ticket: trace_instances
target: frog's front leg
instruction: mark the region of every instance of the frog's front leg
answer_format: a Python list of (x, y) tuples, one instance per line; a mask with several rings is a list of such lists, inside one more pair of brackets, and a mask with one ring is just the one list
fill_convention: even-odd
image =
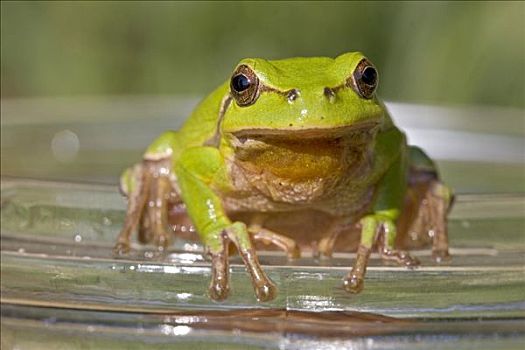
[(234, 244), (242, 258), (247, 269), (251, 276), (253, 286), (258, 300), (265, 301), (273, 299), (276, 294), (276, 287), (266, 275), (260, 265), (245, 224), (241, 222), (231, 222), (226, 215), (217, 192), (230, 190), (229, 179), (224, 160), (216, 148), (208, 147), (196, 147), (185, 150), (175, 164), (175, 171), (180, 188), (182, 198), (186, 205), (187, 211), (210, 255), (212, 260), (212, 277), (209, 289), (210, 296), (216, 300), (221, 300), (227, 297), (229, 290), (228, 246), (230, 242)]
[(347, 291), (353, 293), (358, 293), (364, 288), (364, 278), (369, 258), (373, 247), (377, 247), (382, 260), (387, 261), (393, 261), (403, 266), (412, 267), (418, 265), (419, 261), (405, 252), (396, 250), (394, 247), (397, 231), (396, 230), (396, 222), (400, 214), (406, 188), (406, 164), (405, 155), (402, 151), (398, 158), (383, 177), (377, 187), (375, 200), (372, 213), (364, 216), (360, 219), (361, 233), (361, 240), (358, 248), (356, 260), (351, 271), (344, 279), (344, 286)]
[(369, 257), (375, 245), (383, 261), (392, 261), (402, 266), (411, 267), (419, 265), (419, 261), (415, 258), (411, 257), (407, 252), (396, 250), (394, 247), (395, 238), (397, 233), (395, 224), (398, 214), (394, 212), (385, 211), (381, 211), (364, 217), (360, 220), (361, 230), (361, 241), (357, 253), (356, 261), (351, 271), (344, 280), (344, 286), (346, 290), (352, 293), (359, 293), (363, 288), (365, 275)]

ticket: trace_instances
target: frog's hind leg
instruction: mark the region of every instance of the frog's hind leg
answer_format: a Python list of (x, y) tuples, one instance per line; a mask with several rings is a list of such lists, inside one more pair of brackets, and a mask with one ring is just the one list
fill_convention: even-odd
[(153, 235), (151, 229), (148, 215), (142, 215), (138, 228), (138, 234), (137, 238), (140, 243), (143, 244), (148, 244), (152, 242), (153, 240)]
[(432, 247), (432, 256), (438, 262), (449, 258), (449, 252), (447, 222), (447, 215), (452, 206), (454, 198), (450, 189), (436, 178), (430, 180), (412, 185), (408, 190), (406, 209), (406, 217), (401, 219), (398, 226), (401, 233), (398, 238), (398, 245), (409, 247), (420, 247), (431, 241)]
[(149, 230), (153, 243), (161, 250), (165, 250), (170, 242), (168, 215), (168, 204), (173, 190), (169, 175), (171, 163), (170, 159), (155, 161), (146, 161), (148, 168), (148, 172), (153, 175), (153, 180), (149, 189), (149, 197), (146, 206), (146, 214), (148, 218), (144, 220), (149, 224)]
[(117, 238), (117, 242), (114, 248), (114, 255), (123, 255), (129, 252), (130, 244), (130, 238), (132, 233), (137, 227), (143, 214), (147, 199), (148, 188), (151, 181), (151, 178), (144, 170), (143, 164), (138, 164), (133, 167), (126, 170), (121, 177), (121, 183), (120, 188), (122, 193), (128, 197), (128, 203), (124, 225)]
[[(352, 237), (352, 233), (360, 234), (356, 231), (355, 218), (333, 218), (331, 223), (328, 228), (323, 238), (319, 240), (318, 249), (320, 255), (331, 259), (336, 244), (346, 246), (350, 243), (349, 238)], [(340, 242), (344, 237), (344, 242)], [(351, 246), (355, 245), (351, 242)], [(346, 235), (342, 236), (343, 232)], [(340, 240), (339, 238), (343, 238)]]
[(403, 214), (398, 224), (399, 233), (397, 244), (409, 247), (420, 246), (427, 242), (432, 242), (432, 257), (439, 262), (449, 257), (448, 244), (447, 215), (452, 206), (454, 198), (451, 189), (441, 182), (434, 164), (423, 151), (416, 147), (410, 147), (410, 160), (409, 183)]
[(267, 245), (272, 244), (287, 253), (288, 259), (296, 259), (301, 257), (301, 252), (299, 247), (295, 240), (293, 239), (276, 233), (263, 227), (264, 218), (260, 215), (256, 215), (251, 221), (250, 225), (248, 227), (248, 231), (251, 235), (252, 239), (256, 242), (261, 242)]
[(170, 158), (160, 160), (146, 160), (125, 171), (121, 179), (121, 190), (128, 198), (128, 204), (124, 226), (119, 235), (114, 250), (114, 255), (123, 255), (129, 251), (131, 234), (136, 230), (138, 231), (138, 241), (143, 244), (154, 243), (160, 250), (164, 250), (168, 245), (172, 236), (168, 220), (169, 207), (176, 198), (175, 185), (169, 174)]

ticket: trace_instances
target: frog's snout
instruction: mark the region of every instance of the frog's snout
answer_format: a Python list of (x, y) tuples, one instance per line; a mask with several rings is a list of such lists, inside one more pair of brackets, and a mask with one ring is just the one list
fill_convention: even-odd
[(293, 103), (300, 95), (300, 91), (297, 89), (292, 89), (287, 92), (287, 98), (289, 103)]
[[(299, 89), (292, 89), (286, 92), (286, 96), (288, 100), (289, 103), (292, 103), (298, 99), (301, 95), (301, 93)], [(323, 95), (327, 98), (329, 102), (333, 103), (335, 101), (336, 97), (336, 92), (333, 88), (325, 87), (323, 90)]]
[(326, 87), (325, 87), (323, 91), (324, 96), (331, 102), (333, 102), (334, 101), (336, 96), (335, 92), (332, 88)]

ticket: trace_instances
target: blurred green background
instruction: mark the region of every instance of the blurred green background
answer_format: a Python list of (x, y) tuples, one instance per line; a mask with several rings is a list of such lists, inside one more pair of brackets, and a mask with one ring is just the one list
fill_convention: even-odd
[(334, 56), (346, 51), (361, 50), (378, 66), (381, 76), (380, 93), (385, 99), (420, 103), (493, 105), (525, 107), (524, 91), (525, 67), (525, 3), (519, 2), (216, 2), (13, 2), (1, 1), (1, 97), (139, 94), (182, 94), (203, 95), (227, 78), (237, 61), (244, 57), (283, 58), (293, 56)]

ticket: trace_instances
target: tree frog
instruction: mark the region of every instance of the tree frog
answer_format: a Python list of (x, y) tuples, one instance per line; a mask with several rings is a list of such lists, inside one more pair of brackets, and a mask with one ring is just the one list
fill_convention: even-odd
[[(408, 146), (404, 133), (395, 126), (384, 105), (377, 97), (378, 73), (375, 67), (361, 52), (350, 52), (334, 58), (320, 57), (268, 60), (257, 58), (242, 59), (236, 66), (230, 78), (215, 90), (199, 104), (179, 131), (165, 131), (147, 148), (142, 161), (124, 172), (121, 178), (121, 190), (129, 198), (126, 219), (114, 249), (117, 256), (129, 252), (131, 232), (138, 231), (139, 242), (153, 242), (161, 249), (166, 248), (173, 236), (169, 217), (185, 213), (211, 256), (211, 281), (208, 293), (213, 300), (224, 300), (229, 292), (229, 254), (235, 250), (239, 253), (249, 273), (258, 301), (268, 301), (275, 297), (278, 290), (259, 264), (255, 246), (261, 243), (274, 246), (285, 251), (291, 259), (298, 257), (306, 239), (313, 252), (330, 256), (342, 238), (352, 237), (356, 243), (357, 255), (352, 267), (343, 280), (343, 286), (350, 294), (362, 291), (367, 264), (372, 251), (377, 251), (382, 259), (409, 267), (418, 265), (418, 260), (398, 249), (404, 236), (406, 242), (424, 237), (433, 244), (433, 256), (438, 260), (448, 258), (447, 215), (453, 197), (450, 189), (440, 181), (434, 163), (420, 148)], [(284, 228), (291, 223), (305, 224), (287, 232)]]

